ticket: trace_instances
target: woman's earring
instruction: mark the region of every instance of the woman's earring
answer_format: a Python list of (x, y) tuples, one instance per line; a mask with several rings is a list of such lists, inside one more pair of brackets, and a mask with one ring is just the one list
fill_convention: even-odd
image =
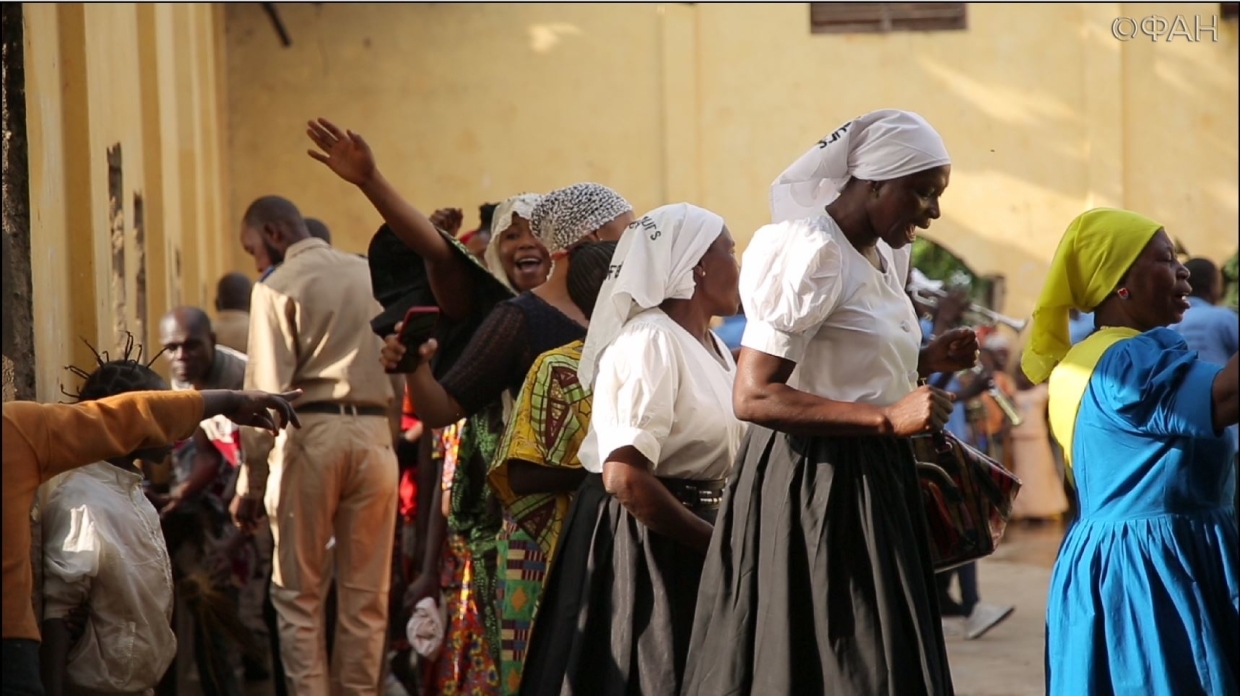
[(1124, 300), (1128, 300), (1130, 296), (1129, 290), (1126, 288), (1119, 288), (1117, 291), (1117, 295)]

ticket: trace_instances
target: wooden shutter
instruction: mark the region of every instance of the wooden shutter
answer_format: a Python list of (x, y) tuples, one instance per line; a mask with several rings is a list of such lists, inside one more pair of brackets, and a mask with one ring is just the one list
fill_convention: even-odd
[(886, 3), (859, 2), (855, 3), (810, 3), (812, 33), (883, 33), (895, 31), (934, 31), (963, 30), (967, 28), (966, 3), (938, 3), (930, 2)]

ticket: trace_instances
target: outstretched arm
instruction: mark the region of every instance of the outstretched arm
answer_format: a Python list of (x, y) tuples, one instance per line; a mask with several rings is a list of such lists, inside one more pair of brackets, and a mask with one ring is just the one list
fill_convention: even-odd
[(342, 130), (326, 119), (308, 122), (307, 134), (321, 151), (308, 150), (311, 157), (327, 166), (344, 180), (358, 186), (399, 239), (423, 258), (426, 264), (432, 292), (444, 315), (453, 320), (464, 320), (472, 310), (472, 285), (466, 259), (454, 251), (451, 244), (422, 212), (407, 202), (377, 168), (373, 153), (361, 135), (348, 130)]
[(30, 402), (11, 402), (4, 404), (3, 433), (3, 455), (6, 468), (25, 460), (36, 466), (43, 481), (57, 474), (92, 463), (125, 455), (140, 449), (164, 446), (189, 437), (203, 419), (222, 414), (242, 424), (275, 430), (278, 426), (267, 410), (280, 411), (279, 427), (297, 420), (288, 401), (296, 394), (274, 395), (258, 392), (240, 392), (213, 390), (200, 392), (133, 392), (103, 399), (75, 404), (45, 404)]
[(796, 365), (793, 361), (748, 348), (742, 348), (733, 393), (734, 412), (739, 419), (790, 434), (821, 436), (877, 436), (886, 435), (909, 436), (940, 427), (947, 421), (954, 407), (949, 394), (933, 387), (920, 387), (892, 406), (884, 407), (830, 400), (792, 388), (787, 383)]

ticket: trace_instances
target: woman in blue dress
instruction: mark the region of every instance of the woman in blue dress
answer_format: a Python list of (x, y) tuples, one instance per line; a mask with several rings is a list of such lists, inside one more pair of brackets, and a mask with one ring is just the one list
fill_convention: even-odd
[[(1177, 322), (1188, 307), (1188, 271), (1178, 262), (1172, 241), (1160, 224), (1126, 210), (1098, 209), (1083, 213), (1070, 225), (1056, 253), (1034, 315), (1033, 334), (1021, 366), (1035, 384), (1049, 378), (1051, 427), (1066, 454), (1079, 499), (1080, 515), (1068, 532), (1053, 570), (1047, 612), (1047, 686), (1049, 694), (1223, 695), (1239, 692), (1240, 619), (1233, 448), (1223, 429), (1238, 422), (1236, 355), (1223, 367), (1203, 362), (1168, 325)], [(1069, 310), (1094, 311), (1097, 331), (1073, 347), (1069, 339)]]

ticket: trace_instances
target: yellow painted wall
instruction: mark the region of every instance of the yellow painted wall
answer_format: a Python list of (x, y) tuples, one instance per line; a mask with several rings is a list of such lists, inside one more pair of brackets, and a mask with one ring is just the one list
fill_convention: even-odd
[(427, 208), (454, 206), (465, 208), (468, 224), (476, 224), (477, 205), (524, 191), (544, 191), (583, 180), (601, 181), (621, 191), (638, 207), (655, 206), (663, 201), (660, 17), (657, 5), (389, 4), (329, 4), (279, 4), (293, 46), (284, 49), (262, 9), (257, 4), (230, 4), (227, 8), (228, 107), (231, 127), (232, 225), (235, 230), (248, 203), (265, 194), (287, 195), (308, 216), (321, 218), (332, 231), (335, 245), (361, 253), (381, 221), (362, 195), (307, 156), (306, 120), (322, 115), (362, 134), (372, 146), (385, 173), (414, 204)]
[(226, 12), (232, 206), (225, 224), (234, 230), (246, 204), (261, 194), (282, 193), (331, 226), (339, 246), (361, 252), (380, 220), (360, 194), (305, 156), (304, 120), (322, 114), (368, 137), (390, 179), (419, 207), (462, 206), (473, 224), (477, 204), (526, 190), (542, 191), (579, 180), (597, 180), (619, 189), (639, 210), (686, 198), (722, 213), (742, 244), (767, 218), (767, 187), (778, 172), (819, 138), (861, 112), (889, 106), (917, 110), (940, 129), (954, 158), (952, 183), (930, 237), (955, 252), (980, 273), (1002, 273), (1007, 279), (1005, 312), (1022, 315), (1030, 310), (1059, 236), (1075, 214), (1096, 205), (1128, 206), (1159, 218), (1190, 252), (1222, 261), (1235, 252), (1237, 228), (1237, 35), (1235, 22), (1217, 21), (1217, 42), (1117, 41), (1110, 33), (1115, 17), (1214, 15), (1218, 4), (969, 4), (967, 31), (873, 35), (812, 35), (807, 4), (551, 4), (279, 5), (294, 45), (285, 49), (257, 4), (231, 4)]
[[(218, 70), (221, 11), (204, 4), (26, 4), (23, 9), (26, 47), (27, 113), (30, 167), (32, 277), (38, 399), (60, 399), (60, 384), (75, 388), (76, 380), (62, 369), (68, 363), (90, 368), (94, 359), (79, 337), (115, 354), (124, 331), (132, 331), (142, 343), (156, 347), (158, 318), (178, 302), (210, 307), (218, 275), (239, 263), (239, 252), (220, 242), (220, 226), (227, 217), (223, 174), (226, 168)], [(121, 152), (120, 215), (114, 219), (110, 197), (108, 150), (118, 144)], [(114, 273), (114, 242), (124, 247), (124, 273)], [(140, 244), (136, 214), (140, 205), (144, 241)], [(156, 366), (167, 374), (162, 360)]]

